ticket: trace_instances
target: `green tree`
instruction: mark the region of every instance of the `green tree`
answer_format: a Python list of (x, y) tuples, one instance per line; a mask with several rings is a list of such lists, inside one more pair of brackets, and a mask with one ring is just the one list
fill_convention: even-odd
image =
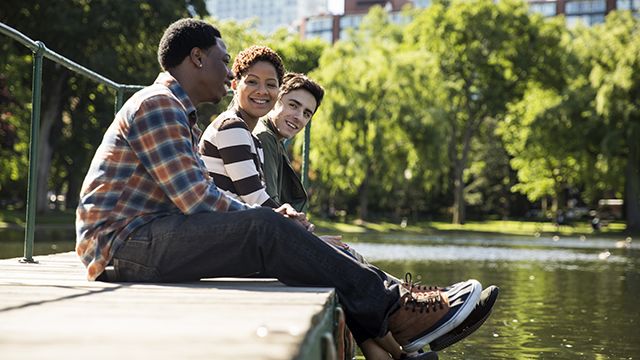
[(592, 86), (596, 93), (595, 102), (595, 110), (602, 118), (607, 130), (602, 142), (606, 157), (622, 159), (623, 171), (613, 171), (624, 179), (624, 197), (627, 226), (629, 230), (640, 231), (640, 143), (640, 108), (637, 103), (640, 98), (640, 21), (629, 12), (624, 12), (613, 12), (608, 15), (604, 24), (593, 27), (585, 44), (589, 44), (588, 59), (593, 65), (589, 78)]
[[(155, 55), (158, 42), (164, 28), (172, 21), (190, 15), (184, 2), (155, 2), (137, 1), (115, 2), (105, 0), (95, 1), (84, 0), (39, 2), (7, 0), (0, 3), (0, 21), (14, 28), (35, 40), (43, 41), (47, 47), (80, 64), (121, 83), (150, 83), (158, 69)], [(75, 112), (87, 109), (73, 105), (79, 95), (73, 92), (82, 82), (89, 81), (47, 60), (43, 70), (42, 115), (41, 119), (38, 173), (37, 207), (39, 211), (46, 210), (47, 191), (52, 185), (49, 174), (54, 157), (72, 153), (77, 148), (59, 148), (60, 144), (70, 144), (63, 141), (60, 132), (63, 128), (63, 113), (67, 112), (71, 116), (69, 121), (73, 121)], [(96, 126), (104, 129), (113, 116), (112, 110), (111, 114), (103, 113), (89, 115), (97, 121)], [(100, 140), (85, 137), (85, 134), (71, 134), (83, 144), (82, 148), (91, 147)], [(24, 71), (19, 86), (30, 87), (31, 71)], [(204, 1), (199, 0), (191, 2), (197, 11), (205, 11)], [(83, 164), (72, 164), (72, 172), (80, 177), (83, 171), (78, 171)], [(26, 105), (29, 98), (19, 98), (19, 102)], [(28, 142), (24, 137), (20, 142)]]
[(426, 56), (436, 58), (443, 81), (439, 91), (444, 91), (446, 100), (440, 104), (444, 121), (448, 127), (449, 154), (453, 187), (453, 223), (465, 222), (464, 175), (469, 164), (472, 141), (481, 127), (490, 119), (501, 120), (509, 103), (518, 100), (524, 92), (528, 79), (544, 77), (544, 71), (550, 69), (548, 60), (553, 57), (548, 52), (549, 47), (553, 48), (559, 40), (558, 36), (541, 30), (543, 21), (540, 17), (530, 16), (525, 5), (519, 1), (506, 0), (495, 3), (490, 0), (452, 1), (450, 5), (435, 4), (426, 10), (418, 13), (406, 30), (405, 42), (418, 45), (424, 51)]
[(30, 109), (19, 101), (29, 95), (27, 86), (21, 86), (22, 73), (31, 71), (27, 51), (16, 52), (14, 46), (11, 42), (1, 42), (0, 47), (0, 63), (5, 64), (0, 73), (0, 205), (3, 209), (9, 206), (20, 206), (23, 198), (26, 193), (26, 181), (25, 170), (28, 165), (27, 153), (28, 145), (23, 139), (28, 138), (29, 124), (25, 119), (29, 119)]
[(437, 142), (433, 140), (438, 134), (431, 108), (420, 101), (426, 98), (426, 93), (418, 94), (414, 93), (415, 85), (425, 77), (423, 67), (418, 66), (421, 55), (413, 51), (401, 51), (401, 32), (399, 26), (390, 23), (387, 13), (377, 6), (365, 17), (359, 30), (324, 52), (319, 68), (311, 75), (326, 87), (327, 93), (319, 112), (313, 122), (311, 157), (315, 174), (313, 188), (317, 199), (326, 201), (325, 206), (356, 208), (361, 219), (367, 219), (370, 206), (379, 211), (393, 209), (399, 214), (404, 206), (417, 210), (421, 202), (416, 195), (436, 182), (437, 174), (431, 170), (432, 163), (423, 160), (438, 159), (440, 153), (428, 146)]
[(269, 37), (268, 43), (282, 58), (288, 72), (289, 71), (307, 74), (318, 67), (320, 58), (324, 50), (330, 46), (324, 41), (317, 38), (302, 40), (298, 34), (294, 34), (289, 32), (282, 28)]
[(500, 131), (508, 151), (513, 157), (511, 164), (518, 173), (519, 183), (513, 186), (513, 190), (525, 194), (530, 201), (544, 200), (548, 197), (552, 197), (551, 211), (555, 213), (563, 204), (563, 195), (567, 189), (579, 187), (589, 172), (592, 157), (585, 145), (591, 131), (589, 113), (589, 99), (584, 96), (586, 89), (576, 84), (560, 92), (550, 89), (543, 89), (536, 87), (529, 89), (521, 102), (513, 105)]
[(545, 87), (531, 81), (522, 101), (512, 105), (500, 132), (509, 152), (513, 156), (512, 165), (518, 172), (519, 183), (512, 188), (526, 195), (532, 201), (552, 197), (552, 212), (563, 206), (563, 195), (567, 189), (581, 189), (581, 199), (592, 206), (604, 194), (625, 197), (627, 225), (630, 230), (636, 230), (638, 221), (638, 152), (637, 145), (639, 114), (636, 103), (639, 94), (638, 75), (638, 21), (627, 13), (611, 13), (604, 24), (589, 28), (579, 27), (565, 33), (561, 48), (556, 51), (562, 58), (559, 86)]

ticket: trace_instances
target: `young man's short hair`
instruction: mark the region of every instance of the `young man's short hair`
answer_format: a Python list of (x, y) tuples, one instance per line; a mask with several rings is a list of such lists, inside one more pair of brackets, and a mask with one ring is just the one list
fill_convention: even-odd
[(195, 19), (188, 18), (179, 20), (171, 24), (165, 31), (160, 41), (158, 48), (158, 61), (164, 71), (178, 66), (190, 53), (193, 48), (197, 47), (205, 50), (216, 44), (217, 40), (221, 38), (220, 32), (212, 25), (204, 21)]
[(280, 99), (284, 95), (290, 92), (295, 90), (302, 89), (307, 91), (312, 94), (316, 101), (316, 111), (320, 105), (324, 95), (324, 91), (323, 87), (305, 75), (303, 74), (293, 72), (289, 72), (284, 76), (279, 95)]
[(272, 64), (276, 71), (278, 84), (282, 84), (285, 68), (282, 60), (278, 54), (269, 47), (254, 45), (241, 51), (236, 57), (233, 64), (232, 71), (236, 80), (239, 80), (246, 74), (247, 70), (257, 62), (264, 61)]

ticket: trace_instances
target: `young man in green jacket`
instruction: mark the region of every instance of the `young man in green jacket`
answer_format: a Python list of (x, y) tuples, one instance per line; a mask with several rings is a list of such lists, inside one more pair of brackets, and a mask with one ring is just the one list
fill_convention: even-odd
[[(264, 173), (267, 192), (271, 198), (280, 204), (288, 203), (299, 211), (305, 211), (308, 206), (308, 195), (300, 179), (292, 166), (284, 143), (285, 139), (291, 139), (306, 126), (320, 104), (324, 95), (324, 90), (321, 86), (302, 74), (294, 73), (288, 73), (284, 76), (280, 91), (279, 100), (267, 116), (261, 119), (254, 130), (254, 134), (259, 138), (263, 146), (264, 154)], [(309, 109), (314, 103), (316, 108)], [(305, 107), (307, 103), (312, 104)]]

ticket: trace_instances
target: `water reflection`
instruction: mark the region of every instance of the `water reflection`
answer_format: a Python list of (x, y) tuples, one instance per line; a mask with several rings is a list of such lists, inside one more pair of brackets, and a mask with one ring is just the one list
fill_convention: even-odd
[[(71, 251), (75, 248), (75, 234), (74, 229), (67, 227), (61, 228), (54, 228), (36, 229), (34, 239), (34, 255), (41, 255)], [(23, 229), (0, 229), (0, 259), (24, 257), (24, 240), (25, 234)]]
[(407, 244), (438, 245), (438, 244), (457, 245), (493, 246), (526, 247), (540, 247), (586, 249), (611, 249), (622, 248), (640, 250), (640, 241), (634, 241), (630, 238), (620, 237), (620, 239), (602, 238), (591, 236), (569, 236), (535, 237), (499, 235), (485, 235), (479, 234), (472, 237), (465, 235), (448, 235), (428, 236), (412, 234), (385, 234), (381, 235), (357, 235), (349, 236), (349, 240), (355, 242), (361, 242)]

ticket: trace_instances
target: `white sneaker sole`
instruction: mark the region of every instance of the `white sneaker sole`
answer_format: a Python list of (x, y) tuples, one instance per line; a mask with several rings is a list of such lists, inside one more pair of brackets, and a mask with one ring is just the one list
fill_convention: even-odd
[[(479, 300), (482, 290), (481, 283), (473, 279), (452, 285), (450, 289), (446, 292), (449, 297), (450, 305), (456, 306), (456, 302), (464, 301), (460, 308), (450, 319), (435, 330), (411, 342), (403, 347), (403, 350), (407, 352), (414, 352), (419, 350), (434, 340), (446, 334), (454, 329), (464, 321), (470, 314)], [(459, 299), (466, 297), (464, 300)]]

